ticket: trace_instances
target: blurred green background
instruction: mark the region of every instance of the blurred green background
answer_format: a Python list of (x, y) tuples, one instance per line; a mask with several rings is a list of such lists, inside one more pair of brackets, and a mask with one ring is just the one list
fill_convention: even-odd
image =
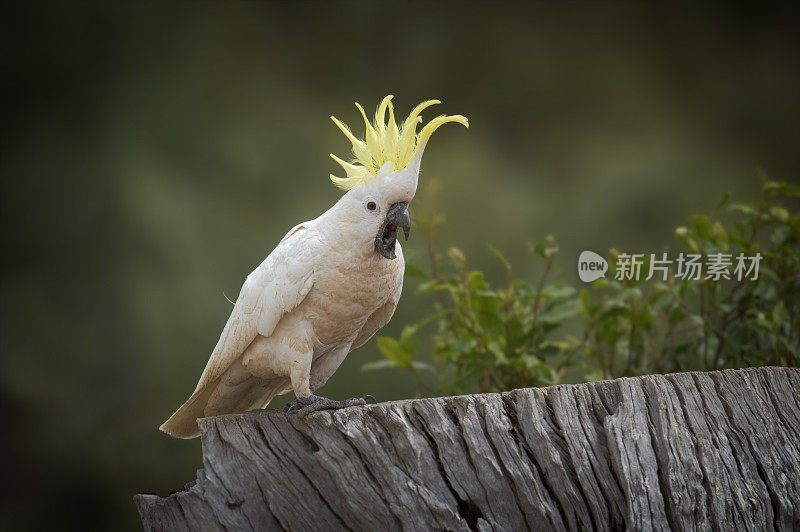
[[(758, 172), (777, 180), (797, 181), (800, 170), (800, 52), (795, 13), (775, 5), (721, 10), (710, 5), (438, 3), (133, 3), (68, 5), (54, 2), (4, 6), (3, 71), (6, 90), (2, 150), (3, 277), (0, 405), (4, 414), (0, 452), (3, 478), (0, 524), (14, 528), (79, 525), (83, 528), (138, 529), (139, 521), (130, 496), (137, 491), (168, 493), (193, 478), (201, 465), (199, 441), (174, 441), (155, 429), (191, 392), (227, 317), (242, 281), (293, 224), (318, 216), (341, 196), (326, 177), (337, 168), (327, 153), (347, 154), (349, 144), (328, 118), (332, 113), (361, 131), (354, 100), (372, 109), (385, 94), (394, 94), (399, 116), (426, 98), (442, 99), (438, 112), (468, 115), (472, 127), (445, 126), (432, 139), (423, 164), (420, 194), (434, 177), (444, 185), (438, 207), (447, 217), (441, 245), (461, 247), (473, 266), (501, 275), (487, 243), (503, 251), (523, 277), (530, 259), (525, 243), (556, 235), (566, 276), (578, 283), (573, 264), (582, 249), (654, 252), (663, 248), (688, 213), (707, 211), (727, 189), (744, 202), (759, 192)], [(362, 363), (379, 358), (373, 341), (352, 354), (322, 392), (337, 399), (372, 392), (382, 400), (418, 395), (417, 384), (401, 372), (360, 373)], [(410, 281), (393, 321), (384, 332), (392, 335), (430, 309)], [(422, 238), (410, 239), (406, 260), (425, 266)]]

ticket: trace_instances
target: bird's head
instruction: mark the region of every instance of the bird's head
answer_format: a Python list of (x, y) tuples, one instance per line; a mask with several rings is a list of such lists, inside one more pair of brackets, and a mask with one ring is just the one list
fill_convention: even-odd
[(376, 252), (388, 259), (396, 258), (395, 247), (398, 231), (402, 229), (407, 240), (410, 234), (411, 223), (408, 207), (416, 192), (422, 155), (429, 138), (438, 127), (449, 122), (456, 122), (468, 127), (468, 119), (462, 115), (448, 116), (442, 115), (430, 121), (417, 133), (417, 125), (423, 121), (420, 113), (427, 107), (440, 103), (437, 99), (420, 103), (399, 127), (395, 120), (391, 96), (386, 96), (378, 107), (372, 124), (359, 104), (355, 104), (364, 119), (366, 131), (364, 140), (356, 138), (348, 127), (334, 117), (330, 117), (353, 144), (353, 156), (349, 163), (332, 154), (330, 155), (346, 171), (346, 177), (329, 176), (334, 184), (347, 192), (340, 202), (345, 220), (353, 225), (354, 234), (369, 235)]

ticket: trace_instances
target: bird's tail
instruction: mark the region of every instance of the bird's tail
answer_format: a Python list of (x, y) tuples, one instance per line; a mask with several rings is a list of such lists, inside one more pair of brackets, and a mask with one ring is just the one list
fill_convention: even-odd
[(238, 412), (256, 408), (265, 408), (274, 397), (286, 390), (290, 380), (282, 377), (264, 381), (252, 376), (239, 363), (235, 363), (220, 377), (215, 379), (196, 391), (172, 416), (158, 428), (173, 437), (191, 439), (200, 435), (197, 419), (215, 415)]
[(171, 436), (178, 438), (191, 439), (200, 435), (197, 419), (205, 417), (205, 411), (209, 399), (216, 389), (220, 379), (215, 380), (196, 392), (166, 421), (159, 428), (160, 430)]

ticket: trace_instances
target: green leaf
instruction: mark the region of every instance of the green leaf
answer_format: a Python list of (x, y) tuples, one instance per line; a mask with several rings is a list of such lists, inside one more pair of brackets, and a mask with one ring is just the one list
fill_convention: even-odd
[(751, 216), (757, 214), (757, 209), (751, 205), (747, 204), (734, 204), (729, 207), (729, 210), (742, 212), (743, 214)]
[(725, 191), (725, 192), (722, 199), (717, 205), (714, 210), (718, 210), (722, 208), (727, 203), (730, 198), (731, 194), (730, 191)]
[(623, 301), (631, 299), (636, 300), (640, 299), (642, 296), (642, 289), (635, 287), (630, 287), (632, 288), (627, 288), (621, 291), (617, 296), (619, 300)]
[(653, 289), (657, 292), (670, 292), (670, 286), (667, 284), (663, 282), (654, 282), (652, 286), (653, 286)]
[(691, 235), (690, 231), (685, 226), (681, 226), (675, 229), (675, 236), (679, 241), (683, 243), (690, 252), (695, 253), (699, 252), (699, 247), (695, 239)]
[(466, 265), (466, 259), (462, 251), (457, 248), (453, 247), (447, 250), (447, 256), (450, 260), (454, 267), (459, 270), (463, 270)]
[(784, 183), (785, 187), (784, 192), (787, 197), (800, 197), (800, 186), (788, 183)]
[(508, 272), (511, 272), (511, 265), (502, 253), (496, 248), (489, 243), (489, 248), (494, 255), (498, 258)]
[(431, 277), (421, 269), (411, 264), (406, 263), (405, 268), (405, 276), (410, 277), (416, 277), (424, 279), (428, 279)]
[(500, 297), (499, 293), (497, 291), (491, 290), (476, 290), (475, 295), (485, 298), (495, 299), (499, 299)]
[(494, 356), (497, 361), (503, 363), (507, 363), (508, 359), (499, 342), (495, 341), (490, 341), (487, 346), (489, 350)]
[(580, 302), (576, 299), (559, 303), (554, 305), (539, 315), (539, 323), (556, 325), (561, 323), (567, 319), (577, 315), (581, 312)]
[(604, 379), (603, 373), (600, 370), (596, 369), (584, 375), (584, 379), (588, 382), (593, 382), (600, 381)]
[(704, 215), (692, 215), (688, 217), (694, 224), (694, 229), (697, 234), (702, 238), (706, 238), (710, 235), (710, 231), (711, 225), (709, 217)]
[(412, 354), (406, 351), (396, 339), (389, 337), (377, 337), (377, 344), (382, 355), (387, 359), (401, 366), (408, 366), (412, 360)]
[(429, 293), (439, 291), (453, 291), (455, 287), (453, 282), (448, 280), (444, 281), (434, 280), (430, 280), (421, 283), (417, 289), (417, 293), (423, 294), (424, 293)]
[(391, 360), (383, 359), (385, 360), (380, 360), (366, 363), (361, 366), (361, 371), (365, 372), (395, 368), (402, 367), (398, 365), (398, 364)]
[(787, 224), (778, 226), (770, 237), (770, 241), (775, 245), (779, 247), (783, 245), (786, 241), (789, 234), (790, 228)]
[(564, 299), (575, 295), (576, 289), (570, 285), (562, 284), (552, 284), (544, 287), (541, 293), (543, 297), (551, 299)]
[(688, 315), (684, 309), (680, 307), (676, 307), (672, 309), (669, 315), (669, 319), (668, 320), (670, 325), (674, 325), (674, 324), (684, 320)]
[(428, 371), (436, 374), (436, 368), (430, 364), (422, 362), (417, 361), (413, 361), (411, 364), (412, 367), (418, 371)]
[(575, 346), (576, 342), (562, 341), (546, 341), (539, 344), (539, 349), (547, 349), (552, 348), (558, 351), (566, 352), (571, 350)]
[(404, 326), (400, 336), (399, 343), (403, 350), (413, 356), (418, 349), (418, 345), (414, 341), (414, 336), (422, 323), (418, 323), (416, 324), (411, 324)]
[(727, 250), (728, 240), (728, 236), (723, 226), (719, 221), (715, 221), (713, 226), (712, 233), (714, 241), (723, 251)]
[(548, 246), (547, 244), (539, 242), (532, 246), (532, 250), (534, 253), (540, 256), (545, 259), (548, 259), (559, 251), (559, 247), (554, 245)]
[(471, 292), (478, 292), (483, 290), (487, 290), (489, 287), (485, 281), (483, 272), (476, 270), (469, 272), (467, 283), (468, 287)]
[(582, 288), (579, 294), (579, 298), (581, 302), (584, 307), (584, 309), (588, 309), (588, 308), (590, 304), (590, 298), (588, 290), (586, 288)]
[(528, 370), (535, 370), (543, 365), (543, 361), (538, 357), (534, 355), (530, 354), (523, 354), (521, 358)]
[(778, 328), (781, 327), (786, 319), (787, 315), (786, 309), (783, 300), (780, 300), (773, 308), (773, 322)]
[(782, 207), (778, 206), (774, 206), (769, 209), (771, 215), (778, 220), (782, 222), (786, 222), (789, 217), (789, 211)]

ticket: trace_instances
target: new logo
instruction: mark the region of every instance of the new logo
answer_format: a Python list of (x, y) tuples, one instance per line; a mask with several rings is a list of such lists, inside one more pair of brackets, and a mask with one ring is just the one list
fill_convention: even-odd
[(578, 262), (578, 274), (582, 282), (588, 283), (600, 278), (604, 277), (608, 269), (608, 263), (603, 257), (592, 251), (586, 250), (580, 254)]

